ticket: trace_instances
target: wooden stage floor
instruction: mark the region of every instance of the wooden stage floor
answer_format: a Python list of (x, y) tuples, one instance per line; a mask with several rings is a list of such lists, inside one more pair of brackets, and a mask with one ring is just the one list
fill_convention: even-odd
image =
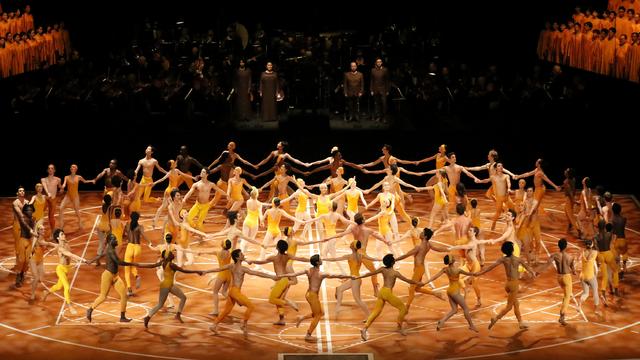
[[(565, 358), (627, 358), (640, 357), (636, 341), (640, 332), (639, 255), (640, 211), (630, 197), (617, 196), (616, 200), (623, 205), (623, 214), (628, 218), (629, 270), (621, 284), (622, 298), (606, 310), (602, 318), (593, 313), (592, 297), (587, 300), (582, 313), (572, 301), (568, 314), (568, 326), (561, 326), (557, 321), (562, 296), (553, 267), (534, 280), (522, 281), (520, 297), (523, 317), (530, 326), (529, 330), (519, 330), (511, 312), (491, 330), (486, 330), (489, 320), (505, 302), (504, 271), (498, 268), (480, 279), (483, 295), (482, 307), (472, 311), (473, 320), (480, 330), (479, 334), (469, 331), (461, 312), (452, 318), (441, 331), (436, 331), (435, 322), (450, 309), (448, 304), (431, 296), (418, 294), (409, 314), (409, 333), (406, 337), (395, 332), (397, 311), (388, 305), (370, 329), (370, 339), (364, 343), (360, 338), (363, 315), (347, 290), (343, 307), (337, 318), (332, 314), (335, 304), (334, 289), (341, 281), (330, 279), (320, 292), (325, 314), (318, 327), (318, 343), (308, 343), (303, 340), (308, 321), (295, 328), (295, 310), (287, 308), (286, 326), (275, 326), (276, 309), (266, 301), (273, 281), (249, 276), (242, 290), (257, 304), (249, 324), (250, 337), (246, 341), (240, 333), (238, 317), (244, 309), (235, 307), (230, 321), (223, 323), (221, 336), (214, 336), (208, 329), (212, 304), (209, 276), (178, 274), (177, 281), (188, 296), (182, 324), (175, 322), (172, 313), (161, 311), (153, 318), (147, 331), (141, 322), (147, 311), (157, 303), (158, 283), (154, 270), (141, 269), (142, 286), (129, 301), (127, 315), (135, 319), (129, 324), (118, 324), (118, 299), (114, 289), (104, 304), (94, 312), (94, 322), (89, 324), (83, 314), (98, 294), (101, 268), (83, 265), (70, 271), (69, 278), (72, 283), (71, 297), (79, 313), (75, 317), (62, 308), (62, 293), (50, 296), (46, 302), (29, 303), (30, 279), (18, 290), (10, 288), (16, 277), (8, 272), (14, 262), (10, 204), (13, 199), (0, 198), (0, 207), (4, 210), (0, 218), (0, 305), (2, 309), (0, 324), (0, 359), (86, 359), (91, 357), (103, 359), (277, 359), (278, 353), (372, 353), (375, 359), (410, 359), (527, 358), (536, 359), (554, 356)], [(561, 193), (547, 192), (543, 205), (548, 211), (542, 223), (544, 245), (555, 252), (557, 239), (567, 235)], [(78, 233), (75, 216), (68, 212), (65, 225), (74, 253), (92, 257), (97, 252), (97, 238), (88, 231)], [(89, 192), (80, 194), (84, 227), (90, 229), (96, 218), (102, 193)], [(422, 218), (421, 225), (426, 225), (431, 204), (427, 194), (414, 194), (414, 203), (409, 206), (409, 213)], [(301, 314), (310, 311), (305, 298), (306, 278), (300, 277), (300, 283), (290, 289), (288, 297), (299, 304)], [(471, 196), (477, 197), (483, 213), (483, 228), (487, 237), (498, 237), (488, 231), (493, 205), (477, 191), (471, 191)], [(220, 205), (210, 211), (205, 226), (207, 233), (218, 230), (225, 224)], [(43, 286), (51, 287), (56, 281), (55, 268), (58, 258), (53, 254), (47, 254)], [(150, 222), (157, 205), (145, 204), (142, 209), (143, 223), (156, 244), (160, 241), (160, 231), (150, 231)], [(216, 261), (212, 256), (197, 256), (194, 269), (214, 268)], [(375, 300), (370, 281), (366, 279), (363, 283), (363, 297), (371, 309)], [(431, 253), (428, 257), (431, 274), (443, 267), (441, 254)], [(412, 259), (395, 265), (404, 275), (411, 277)], [(406, 301), (408, 285), (399, 281), (394, 292)], [(144, 247), (142, 262), (155, 262), (156, 255)], [(498, 247), (487, 248), (488, 262), (500, 256)], [(315, 245), (298, 249), (302, 257), (318, 251)], [(579, 251), (575, 237), (569, 236), (571, 254)], [(573, 276), (574, 296), (581, 293), (578, 276)], [(435, 240), (452, 243), (451, 234), (441, 234)], [(324, 271), (339, 272), (334, 262), (324, 266)], [(211, 241), (192, 246), (199, 250), (212, 247)], [(475, 296), (471, 290), (467, 301), (472, 309), (475, 304)], [(339, 240), (339, 253), (347, 253), (348, 248)], [(435, 282), (442, 289), (448, 281), (442, 277)], [(248, 254), (248, 258), (257, 258), (258, 252), (254, 247)], [(308, 267), (307, 263), (295, 263), (296, 270)], [(401, 234), (411, 225), (400, 222)], [(408, 242), (401, 245), (405, 252), (411, 247)], [(372, 244), (368, 252), (375, 254)]]

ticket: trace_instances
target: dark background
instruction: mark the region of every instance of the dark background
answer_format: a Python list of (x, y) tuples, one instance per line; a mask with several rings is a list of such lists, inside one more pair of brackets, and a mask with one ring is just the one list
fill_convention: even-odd
[[(311, 118), (297, 120), (304, 126), (274, 131), (237, 131), (230, 128), (191, 123), (181, 119), (156, 119), (121, 113), (95, 112), (82, 108), (72, 111), (14, 115), (7, 111), (8, 89), (15, 85), (11, 79), (0, 82), (0, 117), (4, 134), (0, 147), (6, 159), (0, 189), (1, 195), (12, 196), (19, 184), (31, 190), (40, 177), (45, 175), (47, 163), (57, 164), (59, 177), (65, 175), (71, 163), (78, 163), (81, 175), (92, 179), (113, 157), (120, 159), (120, 168), (126, 171), (143, 157), (146, 145), (153, 144), (157, 149), (155, 156), (164, 167), (168, 159), (175, 158), (179, 145), (188, 144), (192, 154), (206, 165), (217, 156), (229, 140), (236, 140), (239, 154), (254, 162), (262, 160), (281, 138), (289, 141), (291, 154), (305, 162), (328, 156), (332, 146), (339, 145), (346, 160), (357, 162), (370, 161), (379, 156), (382, 143), (394, 145), (394, 155), (404, 159), (419, 159), (434, 154), (441, 142), (457, 153), (461, 165), (484, 165), (489, 148), (497, 148), (508, 170), (519, 173), (533, 169), (536, 158), (543, 157), (548, 161), (547, 175), (557, 183), (561, 183), (563, 168), (575, 167), (579, 178), (588, 175), (614, 193), (638, 193), (632, 170), (639, 164), (636, 158), (637, 132), (632, 130), (636, 122), (640, 92), (637, 85), (604, 77), (586, 76), (585, 106), (567, 103), (538, 110), (513, 106), (494, 112), (456, 114), (450, 118), (424, 118), (423, 126), (409, 131), (400, 127), (385, 131), (338, 132), (324, 129)], [(99, 66), (109, 48), (126, 47), (146, 17), (169, 23), (183, 16), (187, 27), (203, 31), (211, 28), (220, 35), (230, 22), (239, 21), (252, 31), (253, 23), (262, 22), (265, 28), (288, 28), (312, 33), (338, 29), (353, 29), (364, 32), (395, 22), (415, 22), (422, 31), (441, 32), (443, 60), (462, 61), (478, 66), (496, 63), (503, 69), (527, 70), (536, 64), (535, 51), (539, 31), (546, 19), (565, 21), (577, 3), (603, 10), (607, 1), (546, 1), (495, 2), (435, 1), (421, 2), (419, 11), (415, 2), (372, 3), (346, 2), (264, 2), (260, 4), (184, 1), (168, 4), (155, 1), (118, 1), (84, 2), (30, 1), (37, 24), (64, 20), (70, 32), (73, 46)], [(357, 175), (362, 187), (371, 184), (378, 177)], [(2, 1), (4, 7), (25, 3), (18, 1)], [(325, 174), (307, 182), (320, 181)], [(422, 169), (430, 169), (434, 164), (425, 164)]]

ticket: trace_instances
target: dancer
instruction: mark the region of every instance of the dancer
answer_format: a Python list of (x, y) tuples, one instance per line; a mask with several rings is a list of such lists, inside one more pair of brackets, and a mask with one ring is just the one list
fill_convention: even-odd
[(52, 164), (49, 164), (47, 169), (48, 173), (48, 176), (44, 178), (41, 178), (41, 182), (44, 188), (47, 199), (48, 214), (48, 218), (50, 229), (55, 229), (55, 211), (57, 207), (57, 195), (61, 188), (62, 183), (60, 178), (55, 176), (56, 167)]
[[(385, 243), (388, 244), (389, 251), (395, 255), (399, 254), (400, 250), (393, 246), (393, 242), (395, 239), (392, 232), (390, 228), (390, 217), (391, 208), (390, 210), (391, 201), (388, 199), (384, 199), (380, 201), (381, 207), (379, 212), (365, 221), (365, 224), (374, 220), (378, 220), (378, 233), (385, 239)], [(381, 256), (381, 250), (379, 241), (376, 244), (376, 255), (379, 259)]]
[[(244, 279), (244, 275), (247, 274), (279, 281), (280, 277), (253, 270), (243, 266), (242, 263), (245, 259), (244, 255), (240, 249), (232, 250), (231, 257), (234, 263), (215, 270), (222, 271), (229, 269), (232, 273), (231, 280), (232, 282), (228, 292), (227, 300), (222, 311), (216, 318), (213, 323), (209, 328), (214, 334), (219, 335), (217, 328), (219, 323), (229, 314), (236, 303), (242, 306), (246, 307), (243, 317), (243, 321), (241, 328), (245, 338), (249, 335), (247, 325), (251, 314), (256, 307), (245, 295), (241, 293), (241, 289)], [(204, 274), (211, 272), (211, 270), (203, 271)]]
[(591, 289), (593, 296), (594, 307), (596, 315), (599, 315), (598, 309), (599, 311), (600, 295), (598, 289), (596, 260), (598, 255), (598, 251), (594, 249), (594, 242), (588, 239), (585, 243), (585, 248), (582, 253), (581, 257), (582, 265), (582, 269), (580, 275), (580, 279), (583, 290), (581, 297), (579, 299), (579, 305), (582, 306), (589, 296), (589, 289)]
[[(184, 197), (182, 201), (183, 203), (187, 203), (192, 194), (197, 193), (196, 201), (189, 211), (187, 219), (189, 223), (193, 225), (196, 229), (201, 230), (203, 229), (203, 224), (212, 203), (209, 200), (211, 190), (213, 189), (217, 192), (221, 192), (226, 196), (226, 192), (215, 184), (208, 180), (208, 176), (209, 174), (207, 169), (202, 168), (200, 175), (200, 180), (193, 184), (193, 185)], [(197, 217), (197, 223), (195, 220)]]
[(48, 290), (43, 290), (43, 294), (42, 301), (44, 302), (49, 294), (54, 293), (62, 289), (64, 290), (64, 297), (65, 303), (72, 315), (76, 315), (77, 313), (71, 302), (70, 295), (70, 284), (67, 275), (71, 267), (70, 260), (72, 259), (89, 265), (90, 261), (74, 254), (70, 250), (69, 244), (67, 241), (65, 233), (62, 229), (55, 229), (53, 232), (53, 240), (57, 245), (45, 242), (48, 246), (52, 246), (57, 250), (59, 261), (55, 271), (58, 278), (57, 283)]
[(461, 274), (469, 276), (473, 276), (472, 273), (463, 270), (457, 266), (456, 258), (453, 254), (444, 256), (444, 264), (448, 266), (443, 268), (426, 282), (432, 282), (444, 274), (446, 274), (449, 280), (449, 285), (447, 289), (447, 294), (451, 308), (451, 311), (438, 321), (436, 329), (439, 331), (444, 325), (445, 322), (457, 313), (457, 307), (462, 308), (464, 316), (469, 325), (469, 329), (473, 331), (478, 332), (472, 321), (465, 299), (460, 292), (460, 283), (459, 278)]
[[(487, 156), (488, 163), (480, 166), (472, 167), (466, 167), (466, 170), (473, 172), (476, 171), (487, 170), (488, 172), (489, 178), (494, 175), (497, 171), (497, 165), (499, 161), (499, 157), (498, 153), (495, 149), (491, 149)], [(494, 199), (494, 190), (493, 185), (485, 192), (485, 197), (492, 200)], [(514, 178), (516, 178), (514, 174), (506, 169), (503, 168), (502, 172)]]
[(615, 235), (614, 245), (613, 249), (616, 261), (619, 265), (620, 259), (622, 262), (622, 270), (618, 278), (622, 279), (627, 269), (628, 253), (628, 249), (625, 232), (627, 220), (625, 216), (621, 216), (622, 208), (619, 203), (614, 203), (612, 206), (612, 211), (613, 215), (611, 221), (613, 234)]
[[(598, 252), (597, 261), (602, 276), (601, 280), (600, 289), (602, 296), (606, 301), (606, 291), (609, 287), (609, 277), (608, 273), (611, 272), (612, 276), (612, 283), (614, 295), (618, 297), (619, 273), (618, 274), (619, 269), (614, 256), (611, 250), (611, 243), (614, 235), (606, 229), (607, 225), (602, 218), (598, 223), (598, 232), (594, 239), (595, 244)], [(605, 300), (605, 306), (607, 304)]]
[(29, 203), (33, 205), (35, 210), (34, 213), (34, 218), (37, 223), (44, 218), (44, 211), (47, 205), (45, 196), (43, 192), (45, 187), (40, 183), (36, 183), (35, 188), (36, 194), (32, 196), (32, 197)]
[[(155, 150), (150, 144), (145, 151), (145, 157), (139, 160), (136, 168), (134, 172), (134, 178), (137, 179), (137, 174), (142, 167), (143, 172), (143, 176), (141, 182), (140, 180), (140, 185), (150, 184), (154, 183), (152, 178), (154, 169), (155, 168), (164, 174), (168, 172), (161, 167), (156, 159), (152, 157), (153, 153)], [(144, 195), (143, 200), (145, 203), (155, 201), (159, 201), (159, 199), (150, 199), (151, 187), (146, 187), (144, 191)]]
[(29, 204), (26, 202), (16, 215), (16, 206), (14, 201), (14, 216), (18, 219), (20, 226), (20, 236), (16, 244), (16, 262), (15, 271), (17, 274), (14, 287), (16, 288), (20, 288), (24, 281), (24, 275), (30, 265), (30, 260), (32, 252), (31, 238), (38, 236), (35, 227), (35, 221), (33, 217), (34, 209), (33, 205)]
[(104, 254), (99, 255), (88, 262), (91, 263), (101, 258), (106, 256), (106, 267), (101, 276), (100, 289), (100, 293), (91, 306), (87, 309), (86, 316), (90, 323), (92, 320), (92, 313), (98, 306), (104, 302), (112, 286), (113, 286), (120, 297), (120, 322), (130, 322), (131, 318), (126, 318), (125, 314), (128, 298), (123, 281), (118, 274), (118, 266), (135, 266), (143, 268), (155, 268), (156, 264), (149, 264), (129, 263), (121, 260), (118, 256), (116, 250), (118, 243), (115, 234), (109, 234), (107, 238), (107, 248)]
[(300, 326), (301, 322), (307, 319), (313, 319), (306, 333), (305, 341), (310, 342), (315, 342), (318, 340), (311, 335), (317, 326), (323, 315), (323, 310), (320, 304), (319, 297), (319, 290), (323, 280), (328, 278), (345, 279), (353, 279), (355, 276), (326, 274), (319, 271), (320, 266), (323, 263), (318, 254), (316, 254), (310, 257), (311, 268), (309, 269), (294, 273), (285, 274), (284, 276), (292, 276), (296, 277), (302, 275), (307, 275), (309, 285), (305, 297), (311, 308), (311, 313), (306, 316), (297, 316), (296, 327)]
[[(239, 167), (235, 167), (233, 171), (233, 177), (229, 179), (226, 193), (229, 200), (227, 207), (229, 211), (237, 211), (241, 208), (244, 203), (244, 199), (242, 195), (243, 187), (244, 186), (251, 189), (251, 185), (245, 179), (240, 177), (243, 170)], [(229, 225), (227, 224), (225, 227)]]
[[(296, 183), (298, 188), (292, 194), (281, 201), (287, 203), (293, 199), (297, 199), (297, 204), (294, 215), (297, 220), (293, 226), (293, 232), (297, 231), (302, 224), (306, 221), (311, 220), (311, 217), (308, 202), (309, 198), (313, 198), (316, 196), (305, 189), (305, 181), (301, 178), (297, 178)], [(307, 222), (304, 226), (301, 236), (305, 237), (311, 229), (311, 224)]]
[[(345, 231), (324, 239), (322, 240), (329, 240), (339, 238), (351, 234), (353, 237), (354, 241), (359, 241), (361, 244), (361, 252), (363, 256), (362, 263), (368, 270), (372, 272), (376, 270), (374, 265), (367, 255), (367, 248), (369, 237), (373, 236), (376, 240), (381, 241), (386, 243), (387, 240), (381, 235), (366, 227), (363, 213), (359, 213), (354, 216), (355, 225), (349, 225)], [(378, 296), (378, 283), (377, 276), (372, 275), (371, 279), (375, 296)]]
[(546, 190), (543, 182), (546, 182), (555, 188), (556, 191), (561, 191), (561, 188), (551, 181), (546, 175), (543, 170), (544, 164), (543, 159), (537, 159), (535, 165), (535, 169), (529, 172), (514, 176), (515, 180), (532, 176), (534, 177), (534, 189), (535, 187), (534, 196), (537, 201), (538, 201), (541, 214), (544, 214), (544, 209), (540, 206), (542, 203), (542, 199)]
[(357, 183), (355, 177), (349, 179), (348, 189), (344, 194), (347, 200), (347, 207), (346, 212), (350, 219), (350, 220), (354, 221), (354, 217), (359, 211), (359, 202), (362, 202), (366, 209), (368, 206), (366, 201), (364, 197), (363, 191), (357, 187)]
[[(38, 284), (41, 282), (44, 276), (44, 266), (43, 262), (44, 258), (45, 247), (50, 246), (54, 247), (54, 244), (44, 240), (44, 234), (45, 230), (43, 221), (37, 221), (35, 231), (38, 235), (32, 237), (30, 249), (29, 250), (31, 254), (29, 264), (32, 276), (31, 285), (31, 295), (29, 301), (31, 305), (36, 299), (36, 292)], [(75, 309), (71, 312), (75, 314)]]
[[(126, 228), (127, 232), (127, 245), (124, 258), (125, 262), (136, 263), (140, 257), (142, 249), (140, 243), (141, 239), (144, 239), (148, 244), (152, 243), (145, 237), (144, 228), (139, 222), (140, 214), (137, 212), (131, 212), (131, 221), (128, 223)], [(136, 289), (141, 287), (141, 276), (138, 275), (138, 269), (134, 266), (125, 266), (125, 280), (127, 287), (127, 294), (129, 297), (134, 296), (130, 279), (131, 273), (135, 278)]]
[(354, 240), (350, 245), (351, 254), (335, 258), (328, 258), (323, 261), (347, 261), (352, 278), (336, 288), (335, 291), (336, 305), (333, 316), (337, 318), (342, 302), (344, 291), (351, 289), (353, 297), (356, 303), (361, 309), (365, 316), (364, 323), (371, 313), (366, 305), (362, 300), (361, 289), (362, 280), (359, 278), (361, 265), (365, 259), (371, 263), (381, 261), (380, 259), (372, 258), (365, 253), (361, 252), (362, 245), (360, 241)]
[(174, 284), (175, 272), (190, 273), (196, 273), (201, 275), (205, 272), (198, 270), (190, 270), (184, 269), (172, 262), (174, 261), (175, 256), (173, 252), (167, 249), (162, 251), (162, 259), (156, 263), (149, 267), (161, 267), (163, 270), (163, 280), (160, 281), (159, 298), (158, 303), (150, 310), (143, 320), (145, 328), (148, 328), (148, 324), (150, 320), (164, 305), (170, 293), (174, 295), (180, 299), (180, 303), (177, 310), (175, 317), (180, 323), (184, 323), (181, 317), (182, 312), (186, 303), (186, 295)]
[[(250, 193), (250, 199), (248, 199), (246, 204), (247, 214), (243, 222), (242, 235), (243, 233), (243, 239), (250, 239), (255, 241), (259, 225), (261, 225), (263, 221), (262, 207), (268, 205), (258, 200), (259, 191), (253, 186)], [(247, 241), (241, 241), (240, 249), (244, 252), (246, 251)]]
[[(186, 183), (189, 188), (193, 185), (193, 181), (196, 181), (192, 174), (191, 170), (194, 164), (200, 170), (205, 167), (196, 159), (189, 155), (187, 145), (182, 145), (176, 158), (174, 162), (176, 169), (180, 172), (180, 176), (177, 180), (174, 187), (179, 188), (182, 183)], [(171, 178), (170, 181), (171, 184)]]
[(507, 281), (505, 285), (505, 290), (507, 293), (507, 304), (496, 316), (492, 317), (488, 328), (490, 329), (508, 312), (513, 308), (520, 329), (525, 329), (529, 327), (522, 321), (519, 305), (518, 295), (519, 287), (519, 267), (522, 266), (535, 277), (538, 274), (527, 264), (514, 254), (514, 243), (510, 241), (505, 241), (501, 246), (501, 250), (505, 256), (499, 258), (492, 264), (480, 271), (470, 274), (473, 276), (480, 276), (500, 265), (504, 265)]
[[(347, 225), (356, 223), (346, 218), (341, 214), (337, 211), (338, 207), (338, 203), (332, 200), (331, 205), (331, 212), (317, 216), (315, 219), (311, 220), (313, 222), (323, 222), (325, 231), (325, 236), (330, 237), (336, 235), (336, 227), (338, 221)], [(326, 256), (329, 252), (333, 258), (337, 256), (335, 243), (336, 239), (332, 239), (327, 241), (325, 246), (322, 247), (321, 252), (321, 256)], [(340, 265), (341, 274), (345, 272)]]
[(575, 196), (575, 191), (576, 189), (574, 172), (573, 168), (567, 168), (564, 173), (565, 177), (562, 187), (564, 197), (565, 197), (564, 209), (565, 215), (568, 221), (568, 226), (567, 231), (569, 232), (574, 228), (577, 232), (579, 229), (574, 211), (574, 204), (576, 203)]
[(374, 276), (379, 273), (383, 274), (384, 284), (378, 293), (376, 303), (373, 311), (369, 316), (364, 326), (361, 330), (361, 336), (364, 341), (368, 341), (368, 329), (376, 318), (379, 316), (385, 304), (388, 303), (397, 309), (399, 313), (397, 320), (398, 330), (402, 335), (406, 336), (406, 331), (403, 326), (405, 321), (404, 318), (407, 313), (407, 309), (403, 302), (392, 293), (397, 278), (416, 287), (424, 287), (424, 283), (412, 280), (405, 277), (399, 272), (393, 269), (395, 262), (393, 254), (386, 254), (383, 259), (384, 266), (374, 271), (358, 277), (359, 278)]
[(563, 238), (558, 241), (559, 252), (551, 254), (547, 263), (542, 266), (539, 270), (540, 273), (549, 267), (549, 265), (553, 264), (557, 271), (557, 279), (560, 286), (564, 293), (562, 304), (560, 311), (559, 323), (563, 326), (567, 324), (565, 320), (566, 312), (568, 308), (570, 299), (573, 297), (572, 288), (573, 280), (572, 282), (571, 274), (576, 275), (575, 263), (575, 259), (565, 251), (567, 247), (567, 240)]
[(492, 220), (491, 230), (494, 230), (498, 218), (500, 217), (505, 206), (509, 209), (514, 209), (515, 207), (509, 195), (511, 191), (511, 180), (508, 175), (503, 172), (503, 166), (501, 163), (497, 163), (496, 168), (496, 172), (488, 178), (483, 180), (477, 179), (474, 181), (477, 183), (486, 183), (491, 182), (493, 187), (493, 191), (496, 201), (496, 211)]
[(248, 264), (253, 264), (260, 265), (269, 263), (273, 264), (275, 274), (279, 277), (272, 289), (269, 298), (269, 303), (275, 305), (277, 309), (279, 320), (273, 323), (275, 325), (280, 325), (282, 326), (286, 324), (284, 320), (285, 316), (284, 306), (288, 305), (298, 312), (298, 307), (296, 303), (288, 299), (284, 298), (286, 289), (289, 285), (289, 278), (284, 276), (287, 272), (287, 264), (289, 260), (292, 260), (305, 262), (306, 259), (287, 254), (288, 244), (285, 240), (279, 240), (276, 246), (278, 253), (263, 260), (257, 260), (247, 261)]
[[(174, 188), (178, 189), (181, 183), (186, 181), (187, 184), (190, 188), (193, 184), (193, 181), (197, 181), (197, 178), (190, 175), (190, 173), (183, 173), (178, 167), (178, 162), (175, 160), (169, 160), (168, 164), (169, 170), (164, 177), (156, 181), (151, 185), (152, 187), (168, 179), (168, 185), (164, 192), (163, 200), (161, 206), (157, 210), (154, 217), (152, 225), (152, 229), (156, 229), (157, 222), (161, 214), (168, 206), (171, 192)], [(182, 147), (181, 149), (181, 155), (182, 153)], [(191, 158), (192, 160), (196, 159)]]
[[(271, 208), (265, 211), (264, 215), (267, 219), (267, 229), (262, 243), (262, 247), (260, 255), (259, 260), (264, 260), (266, 252), (265, 248), (269, 246), (274, 239), (276, 240), (280, 239), (281, 234), (279, 225), (282, 217), (284, 217), (294, 222), (295, 223), (296, 219), (280, 208), (281, 203), (279, 198), (277, 197), (273, 199)], [(265, 221), (260, 221), (263, 223)]]
[[(420, 242), (414, 246), (415, 247), (396, 259), (396, 261), (400, 261), (411, 256), (414, 256), (414, 264), (412, 280), (417, 282), (421, 281), (425, 271), (425, 262), (426, 256), (430, 250), (441, 252), (447, 252), (448, 249), (435, 244), (429, 241), (435, 233), (430, 229), (424, 228), (420, 233), (419, 238)], [(408, 311), (415, 297), (416, 292), (432, 295), (444, 301), (445, 300), (443, 292), (436, 292), (423, 287), (418, 287), (415, 285), (411, 285), (409, 289), (409, 293), (406, 305)]]
[(60, 228), (64, 228), (64, 210), (69, 202), (74, 210), (77, 218), (79, 231), (83, 231), (82, 222), (80, 216), (80, 203), (78, 189), (79, 182), (95, 184), (93, 180), (86, 181), (81, 175), (77, 175), (78, 165), (72, 164), (70, 168), (70, 175), (65, 176), (61, 189), (61, 193), (67, 187), (67, 192), (61, 202), (59, 215), (60, 223)]
[(446, 206), (449, 201), (445, 190), (447, 187), (446, 171), (441, 169), (436, 172), (436, 183), (432, 186), (427, 182), (425, 187), (416, 188), (417, 192), (428, 190), (433, 190), (434, 194), (434, 200), (430, 215), (428, 228), (432, 228), (435, 217), (439, 214), (441, 218), (441, 225), (448, 221), (448, 215)]
[(113, 191), (115, 187), (119, 187), (119, 185), (114, 184), (113, 181), (114, 178), (118, 178), (125, 181), (129, 181), (128, 177), (118, 169), (118, 163), (116, 159), (112, 159), (109, 163), (109, 166), (101, 171), (93, 180), (94, 184), (103, 177), (105, 178), (104, 183), (104, 190), (105, 194), (109, 191)]

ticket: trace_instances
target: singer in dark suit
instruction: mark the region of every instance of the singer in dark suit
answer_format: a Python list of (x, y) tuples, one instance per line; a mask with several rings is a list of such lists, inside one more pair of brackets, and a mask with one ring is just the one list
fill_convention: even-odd
[(386, 121), (385, 117), (387, 112), (387, 98), (389, 94), (390, 84), (388, 70), (383, 65), (382, 59), (377, 57), (374, 68), (371, 70), (370, 87), (370, 91), (374, 101), (374, 113), (373, 118), (377, 121)]
[(357, 71), (357, 65), (355, 62), (351, 62), (350, 67), (351, 71), (344, 74), (344, 93), (347, 103), (347, 108), (348, 114), (347, 121), (354, 120), (358, 121), (358, 100), (363, 95), (364, 89), (364, 79), (362, 73)]

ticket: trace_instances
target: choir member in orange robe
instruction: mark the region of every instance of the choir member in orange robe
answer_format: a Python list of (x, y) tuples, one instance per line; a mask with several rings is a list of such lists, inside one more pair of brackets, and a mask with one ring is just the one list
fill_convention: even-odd
[(629, 45), (627, 41), (627, 35), (623, 34), (619, 36), (619, 43), (616, 48), (615, 55), (615, 65), (614, 63), (615, 71), (615, 77), (622, 79), (628, 79), (628, 61)]
[(537, 52), (538, 57), (540, 60), (544, 60), (547, 58), (547, 54), (549, 47), (551, 31), (552, 31), (550, 22), (545, 22), (545, 28), (540, 32), (538, 41)]
[(9, 51), (6, 47), (6, 43), (4, 38), (0, 36), (0, 78), (5, 78), (10, 76), (9, 69), (10, 62)]
[(601, 74), (602, 68), (601, 63), (602, 65), (602, 56), (604, 43), (603, 42), (606, 37), (600, 30), (593, 30), (593, 46), (591, 66), (590, 71), (592, 71)]
[(47, 65), (53, 65), (57, 63), (57, 59), (55, 51), (55, 44), (53, 36), (53, 28), (50, 26), (47, 27), (47, 32), (43, 34), (45, 42), (44, 48), (44, 52), (46, 59)]
[(25, 53), (25, 46), (19, 33), (14, 36), (14, 55), (12, 61), (13, 74), (18, 75), (24, 73)]
[(13, 34), (17, 33), (18, 27), (17, 19), (15, 18), (15, 14), (14, 12), (10, 12), (8, 17), (9, 31), (10, 32)]
[(618, 38), (621, 35), (629, 35), (631, 31), (631, 23), (630, 23), (626, 14), (626, 10), (622, 7), (621, 6), (618, 12), (618, 16), (616, 19), (616, 23), (615, 25)]
[(561, 45), (564, 28), (560, 26), (557, 22), (554, 22), (553, 25), (554, 30), (552, 34), (551, 43), (551, 53), (553, 57), (550, 61), (557, 63), (560, 63), (561, 53)]
[(640, 83), (640, 34), (635, 31), (632, 35), (632, 39), (631, 43), (629, 47), (628, 62), (628, 79), (633, 82)]
[(5, 36), (10, 30), (8, 20), (8, 15), (9, 14), (5, 13), (0, 14), (2, 15), (0, 19), (0, 37), (5, 37)]
[(580, 7), (575, 7), (575, 10), (573, 15), (572, 16), (572, 17), (574, 24), (580, 24), (581, 27), (584, 20), (584, 15), (582, 12)]
[(592, 11), (592, 15), (590, 19), (589, 20), (592, 24), (593, 25), (592, 29), (595, 30), (600, 30), (602, 27), (602, 21), (603, 21), (599, 16), (599, 14), (596, 10)]
[(610, 17), (612, 12), (606, 11), (603, 13), (603, 18), (600, 23), (600, 30), (605, 29), (609, 30), (608, 29), (612, 27), (615, 27), (615, 11), (612, 15), (613, 18)]
[(53, 30), (51, 33), (53, 37), (54, 43), (54, 48), (57, 55), (55, 55), (59, 57), (64, 55), (64, 42), (62, 34), (60, 31), (59, 26), (58, 24), (54, 24)]
[(35, 32), (32, 28), (29, 32), (26, 42), (27, 49), (26, 54), (27, 52), (26, 67), (27, 71), (33, 71), (37, 70), (39, 65), (38, 56), (38, 52), (37, 50), (38, 44), (35, 38)]
[(25, 10), (22, 16), (23, 22), (23, 26), (25, 30), (25, 31), (29, 31), (33, 29), (34, 29), (34, 21), (32, 13), (31, 15), (31, 10), (30, 5), (25, 5)]
[(636, 12), (633, 19), (631, 26), (632, 33), (635, 32), (640, 32), (640, 13)]
[(592, 60), (591, 56), (593, 51), (592, 36), (592, 24), (589, 22), (585, 22), (583, 29), (583, 33), (580, 44), (579, 43), (581, 55), (579, 67), (585, 70), (589, 71), (590, 63)]
[(63, 21), (62, 23), (61, 21), (59, 30), (62, 35), (63, 45), (64, 43), (65, 55), (67, 59), (68, 59), (71, 53), (71, 49), (70, 36), (68, 31), (65, 27), (65, 25)]
[(616, 28), (611, 28), (607, 31), (603, 30), (607, 36), (603, 43), (603, 51), (601, 67), (601, 73), (608, 76), (613, 76), (613, 65), (615, 57), (615, 51), (617, 43), (616, 36)]
[(23, 22), (22, 15), (19, 9), (18, 8), (15, 12), (16, 33), (22, 33), (25, 31), (23, 26)]
[(38, 68), (45, 62), (47, 61), (47, 58), (45, 50), (45, 40), (43, 32), (43, 28), (42, 26), (38, 27), (38, 28), (34, 37), (37, 43), (37, 45), (36, 49), (37, 53), (36, 57), (38, 62)]
[(569, 60), (569, 66), (574, 67), (579, 67), (581, 64), (582, 57), (580, 44), (582, 39), (582, 29), (580, 23), (574, 23), (574, 33), (571, 39), (568, 44), (567, 49), (567, 53)]
[(568, 65), (569, 61), (568, 56), (568, 52), (567, 54), (569, 44), (573, 37), (574, 29), (574, 23), (571, 21), (569, 21), (566, 26), (566, 29), (562, 32), (561, 47), (561, 56), (560, 63)]

